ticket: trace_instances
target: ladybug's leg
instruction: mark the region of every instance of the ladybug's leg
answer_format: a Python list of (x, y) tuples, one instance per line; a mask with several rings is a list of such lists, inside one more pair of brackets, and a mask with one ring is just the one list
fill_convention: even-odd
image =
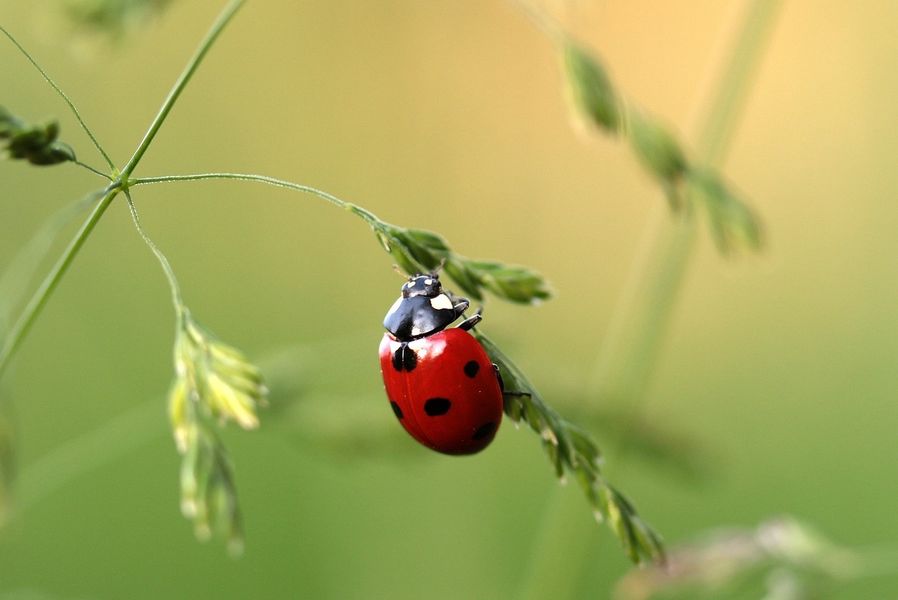
[(504, 396), (505, 390), (504, 382), (503, 380), (498, 366), (494, 362), (492, 365), (499, 384), (500, 390)]
[(468, 309), (469, 305), (469, 300), (462, 298), (457, 298), (458, 302), (454, 304), (453, 309), (455, 313), (455, 318), (462, 316), (464, 312)]
[(530, 392), (506, 390), (500, 371), (497, 365), (493, 363), (493, 368), (497, 378), (503, 396), (522, 397), (531, 397), (532, 395)]
[[(483, 308), (481, 305), (477, 310), (473, 316), (466, 319), (457, 326), (466, 331), (470, 330), (479, 323), (482, 319), (482, 314)], [(465, 301), (466, 309), (467, 307), (467, 301)]]
[(468, 331), (479, 323), (482, 319), (482, 316), (479, 312), (474, 315), (466, 319), (458, 325), (458, 328)]

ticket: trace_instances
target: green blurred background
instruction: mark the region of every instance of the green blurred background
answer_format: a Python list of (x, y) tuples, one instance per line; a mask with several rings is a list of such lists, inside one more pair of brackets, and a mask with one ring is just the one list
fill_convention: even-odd
[[(259, 433), (227, 432), (246, 521), (246, 554), (235, 562), (219, 543), (199, 544), (178, 511), (178, 458), (168, 431), (163, 397), (171, 378), (172, 311), (163, 275), (118, 202), (107, 214), (38, 322), (2, 385), (3, 400), (14, 405), (19, 469), (18, 509), (0, 534), (0, 598), (520, 598), (549, 586), (557, 597), (605, 598), (628, 566), (609, 530), (595, 525), (575, 485), (559, 489), (533, 434), (506, 424), (487, 453), (462, 460), (427, 453), (396, 426), (383, 398), (375, 354), (383, 316), (402, 282), (362, 221), (310, 197), (251, 184), (212, 182), (134, 190), (146, 228), (170, 257), (194, 314), (221, 337), (259, 360), (280, 355), (278, 373), (299, 380), (299, 400), (270, 410)], [(618, 450), (601, 435), (609, 475), (672, 544), (719, 525), (751, 526), (773, 515), (792, 513), (848, 547), (898, 548), (896, 454), (898, 338), (898, 169), (898, 3), (798, 0), (784, 3), (723, 170), (763, 216), (769, 240), (764, 253), (722, 260), (703, 228), (643, 410), (648, 421), (692, 439), (707, 467), (700, 478)], [(549, 277), (558, 297), (536, 309), (488, 301), (484, 326), (564, 414), (609, 407), (588, 394), (598, 353), (646, 225), (664, 200), (622, 142), (578, 135), (571, 123), (555, 48), (513, 4), (501, 0), (446, 2), (250, 1), (213, 50), (136, 173), (143, 176), (216, 170), (264, 173), (319, 187), (364, 206), (390, 222), (440, 231), (461, 254), (529, 265)], [(117, 162), (124, 163), (220, 4), (176, 1), (156, 19), (115, 42), (73, 30), (58, 2), (0, 1), (0, 24), (12, 31), (66, 90)], [(642, 0), (553, 3), (603, 57), (620, 89), (689, 140), (696, 110), (742, 3), (706, 0), (672, 4)], [(69, 166), (44, 170), (4, 161), (0, 165), (0, 257), (4, 266), (48, 215), (98, 185), (92, 175)], [(100, 163), (61, 102), (9, 43), (0, 44), (0, 102), (27, 119), (59, 116), (66, 139), (91, 163)], [(833, 586), (833, 598), (898, 598), (898, 576), (887, 574)]]

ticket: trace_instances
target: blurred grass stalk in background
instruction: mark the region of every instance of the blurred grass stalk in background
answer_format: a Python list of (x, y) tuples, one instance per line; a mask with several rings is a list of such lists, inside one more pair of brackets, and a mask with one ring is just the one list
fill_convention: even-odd
[[(597, 398), (637, 408), (644, 397), (677, 301), (697, 235), (695, 219), (687, 212), (671, 215), (659, 205), (645, 230), (629, 279), (611, 321), (609, 333), (601, 347), (594, 371)], [(748, 0), (733, 20), (733, 33), (726, 36), (731, 46), (718, 68), (719, 72), (697, 103), (697, 109), (693, 118), (698, 162), (715, 169), (723, 164), (739, 119), (748, 97), (754, 75), (761, 61), (781, 4), (780, 0)]]
[[(688, 266), (697, 230), (695, 215), (688, 208), (672, 213), (665, 205), (657, 205), (646, 229), (627, 284), (612, 320), (608, 335), (602, 344), (594, 370), (595, 401), (614, 403), (637, 418)], [(723, 163), (757, 68), (761, 61), (780, 6), (780, 0), (748, 0), (738, 11), (726, 40), (730, 47), (723, 56), (718, 75), (709, 79), (709, 88), (702, 93), (708, 97), (696, 103), (696, 153), (699, 164), (715, 168)], [(574, 597), (583, 566), (590, 530), (579, 525), (582, 515), (563, 500), (561, 490), (555, 490), (545, 510), (544, 521), (535, 539), (529, 574), (522, 582), (520, 597), (529, 598)], [(539, 23), (545, 20), (529, 5), (522, 5)], [(620, 436), (625, 446), (627, 436)]]
[(765, 600), (796, 600), (819, 597), (832, 583), (871, 574), (870, 557), (837, 545), (803, 523), (789, 517), (778, 517), (762, 523), (753, 529), (723, 528), (704, 533), (694, 542), (680, 545), (670, 552), (668, 565), (631, 571), (617, 583), (614, 594), (615, 600), (649, 600), (656, 597), (696, 598), (729, 598), (746, 590), (752, 598), (763, 592)]

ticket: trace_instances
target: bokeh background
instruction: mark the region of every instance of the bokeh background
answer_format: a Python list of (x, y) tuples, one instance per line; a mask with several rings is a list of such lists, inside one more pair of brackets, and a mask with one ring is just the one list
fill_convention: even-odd
[[(17, 507), (0, 534), (0, 598), (524, 598), (605, 598), (628, 565), (607, 528), (596, 526), (576, 486), (558, 487), (534, 435), (506, 424), (487, 453), (462, 460), (427, 453), (396, 426), (383, 398), (375, 354), (383, 316), (402, 283), (363, 222), (314, 198), (251, 184), (214, 182), (134, 190), (147, 229), (169, 255), (194, 314), (212, 330), (296, 385), (289, 403), (272, 406), (259, 433), (227, 432), (246, 521), (246, 554), (233, 561), (218, 542), (199, 544), (178, 511), (178, 458), (168, 431), (163, 398), (171, 378), (172, 309), (162, 273), (118, 202), (106, 215), (3, 379), (2, 392), (17, 427)], [(622, 452), (600, 424), (594, 430), (607, 455), (607, 473), (672, 544), (721, 525), (752, 526), (777, 514), (793, 514), (845, 546), (886, 555), (898, 545), (895, 511), (898, 404), (898, 168), (898, 5), (890, 1), (798, 0), (783, 4), (723, 170), (762, 216), (768, 230), (765, 251), (723, 260), (702, 228), (642, 411), (645, 421), (688, 441), (702, 467), (697, 474), (679, 469), (675, 445), (661, 462)], [(549, 277), (558, 297), (536, 308), (487, 301), (485, 327), (563, 414), (618, 408), (591, 394), (596, 359), (647, 224), (664, 199), (621, 141), (583, 135), (571, 126), (556, 49), (515, 4), (500, 0), (443, 2), (250, 1), (217, 44), (136, 173), (143, 176), (216, 170), (258, 172), (319, 187), (364, 206), (390, 222), (440, 231), (461, 254), (529, 265)], [(219, 7), (217, 3), (179, 1), (116, 41), (74, 28), (58, 2), (2, 0), (0, 23), (14, 33), (69, 94), (117, 162), (124, 163)], [(601, 1), (552, 4), (601, 55), (621, 91), (671, 126), (689, 146), (695, 114), (742, 3), (706, 0), (678, 3)], [(98, 179), (72, 166), (44, 170), (4, 161), (0, 165), (0, 257), (4, 266), (49, 214), (98, 186)], [(81, 158), (100, 165), (63, 104), (9, 43), (0, 44), (0, 102), (30, 120), (57, 115)], [(877, 575), (825, 586), (831, 598), (898, 598), (898, 574), (886, 562)]]

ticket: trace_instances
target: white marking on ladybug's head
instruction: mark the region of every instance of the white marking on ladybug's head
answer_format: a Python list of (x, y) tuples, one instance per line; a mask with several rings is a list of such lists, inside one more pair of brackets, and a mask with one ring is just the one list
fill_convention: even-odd
[(453, 304), (450, 298), (445, 294), (440, 294), (430, 299), (430, 302), (433, 308), (437, 310), (449, 310), (453, 309)]
[(432, 297), (441, 293), (441, 285), (439, 280), (436, 276), (430, 275), (417, 275), (408, 282), (403, 285), (401, 294), (405, 297), (410, 297), (421, 296)]
[(419, 327), (415, 326), (413, 326), (411, 330), (411, 335), (415, 337), (416, 337), (424, 333), (424, 330)]

